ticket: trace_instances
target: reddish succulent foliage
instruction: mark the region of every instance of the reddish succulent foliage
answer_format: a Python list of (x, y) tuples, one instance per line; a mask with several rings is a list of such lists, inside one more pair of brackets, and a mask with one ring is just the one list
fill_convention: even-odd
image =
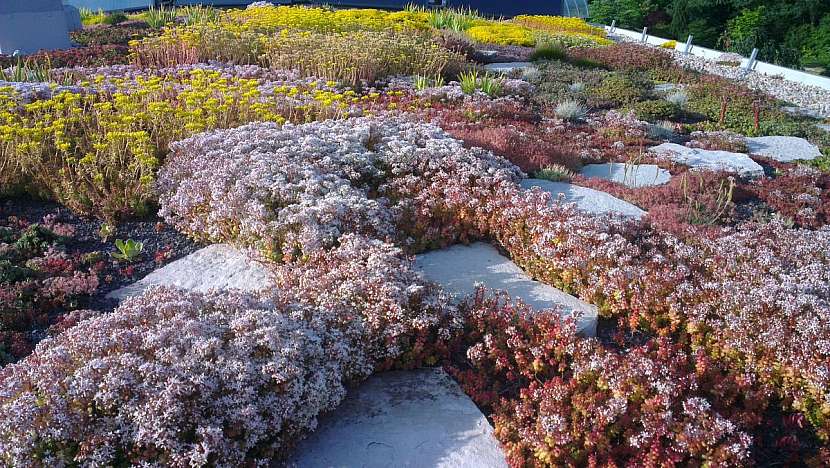
[(781, 215), (791, 220), (797, 226), (808, 228), (818, 228), (830, 224), (830, 175), (805, 166), (796, 166), (765, 160), (766, 164), (773, 165), (779, 173), (776, 177), (759, 179), (749, 186), (754, 196), (763, 201)]
[(32, 331), (45, 329), (64, 309), (74, 307), (76, 299), (93, 293), (98, 288), (98, 275), (96, 269), (85, 264), (79, 256), (65, 252), (62, 246), (62, 235), (72, 234), (69, 226), (51, 224), (47, 218), (44, 224), (31, 224), (13, 217), (0, 218), (0, 364), (12, 362), (30, 353), (33, 346)]
[(650, 72), (656, 75), (655, 78), (668, 79), (682, 77), (685, 72), (675, 64), (671, 54), (666, 51), (654, 48), (643, 47), (639, 45), (630, 43), (619, 43), (607, 47), (591, 48), (578, 48), (569, 50), (569, 56), (572, 61), (581, 61), (589, 63), (594, 63), (613, 70), (624, 71), (637, 71)]
[(644, 131), (622, 116), (613, 113), (588, 124), (571, 124), (527, 112), (527, 106), (517, 102), (506, 101), (497, 104), (484, 102), (471, 102), (462, 107), (433, 107), (421, 112), (456, 138), (463, 140), (466, 146), (477, 146), (491, 151), (515, 164), (528, 174), (551, 165), (561, 165), (577, 172), (583, 164), (610, 159), (626, 160), (640, 154), (651, 142), (646, 136)]
[(717, 236), (724, 226), (732, 224), (735, 220), (735, 204), (747, 201), (752, 195), (741, 182), (737, 182), (730, 199), (725, 202), (718, 198), (729, 188), (730, 174), (706, 171), (699, 172), (673, 167), (674, 175), (667, 184), (650, 187), (630, 188), (618, 183), (598, 178), (577, 177), (577, 184), (606, 192), (636, 205), (648, 212), (647, 219), (661, 230), (683, 238), (703, 235), (707, 237)]
[[(129, 48), (124, 45), (113, 45), (97, 45), (93, 46), (51, 51), (41, 51), (26, 57), (31, 62), (56, 68), (65, 67), (88, 67), (103, 66), (128, 63)], [(16, 57), (0, 55), (0, 67), (14, 66), (18, 61)]]
[[(608, 351), (596, 341), (577, 337), (572, 321), (561, 321), (558, 314), (549, 312), (537, 313), (522, 305), (513, 306), (503, 297), (487, 296), (480, 292), (469, 302), (465, 334), (456, 353), (465, 355), (466, 368), (452, 367), (451, 370), (478, 403), (492, 409), (497, 434), (506, 450), (511, 466), (564, 466), (659, 465), (708, 461), (713, 466), (730, 466), (746, 462), (751, 438), (741, 430), (742, 423), (724, 416), (710, 399), (709, 389), (731, 386), (715, 366), (707, 367), (668, 340), (655, 340), (625, 353)], [(718, 402), (734, 401), (720, 398)]]

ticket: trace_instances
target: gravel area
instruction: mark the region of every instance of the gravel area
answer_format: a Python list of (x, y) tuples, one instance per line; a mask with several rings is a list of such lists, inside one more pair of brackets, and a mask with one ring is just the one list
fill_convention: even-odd
[[(676, 62), (681, 65), (697, 71), (718, 75), (744, 84), (750, 88), (763, 91), (777, 98), (803, 108), (800, 113), (818, 118), (830, 118), (830, 90), (804, 84), (786, 79), (780, 76), (769, 75), (754, 71), (746, 72), (739, 67), (720, 65), (713, 60), (691, 55), (685, 55), (678, 50), (670, 51), (674, 56)], [(619, 42), (640, 42), (628, 37), (615, 35), (613, 39)], [(726, 57), (727, 61), (735, 60), (736, 54), (725, 53), (721, 56)], [(647, 47), (657, 47), (652, 45), (643, 45)], [(807, 109), (811, 112), (803, 112)]]
[(803, 84), (795, 81), (787, 80), (782, 77), (751, 71), (747, 73), (740, 68), (720, 65), (705, 58), (674, 52), (676, 62), (692, 69), (725, 77), (740, 82), (753, 89), (761, 90), (780, 99), (814, 111), (819, 115), (830, 118), (830, 91), (817, 87)]

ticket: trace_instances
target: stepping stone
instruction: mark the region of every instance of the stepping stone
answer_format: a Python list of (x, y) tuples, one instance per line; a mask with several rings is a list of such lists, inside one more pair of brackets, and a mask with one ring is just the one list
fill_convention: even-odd
[(349, 393), (341, 405), (320, 419), (318, 427), (309, 437), (298, 444), (287, 466), (306, 468), (353, 467), (439, 467), (448, 468), (507, 467), (507, 463), (488, 421), (472, 401), (442, 369), (421, 369), (413, 371), (398, 371), (375, 374)]
[(628, 187), (635, 188), (662, 185), (669, 182), (671, 178), (670, 172), (656, 165), (650, 164), (635, 164), (611, 163), (609, 164), (590, 164), (583, 167), (580, 174), (586, 177), (594, 177), (612, 181), (622, 184)]
[(707, 170), (731, 172), (746, 177), (761, 177), (764, 173), (763, 168), (746, 154), (723, 151), (714, 151), (692, 148), (673, 143), (664, 143), (649, 149), (650, 151), (667, 154), (672, 161), (700, 170)]
[(481, 49), (483, 50), (477, 50), (476, 53), (484, 57), (493, 57), (497, 55), (499, 51), (493, 50), (487, 50)]
[(653, 91), (657, 93), (668, 93), (676, 90), (681, 88), (677, 84), (671, 83), (663, 83), (659, 84), (654, 84)]
[(537, 69), (533, 63), (529, 62), (506, 62), (504, 63), (492, 63), (484, 66), (485, 70), (496, 73), (509, 74), (518, 71), (522, 73)]
[(417, 255), (415, 261), (416, 268), (421, 271), (425, 278), (438, 284), (460, 299), (474, 293), (478, 284), (482, 284), (486, 287), (505, 291), (513, 298), (518, 298), (536, 310), (559, 308), (563, 316), (568, 316), (575, 312), (579, 312), (581, 316), (577, 319), (577, 330), (588, 336), (594, 336), (596, 332), (597, 314), (596, 307), (558, 289), (532, 279), (519, 267), (490, 244), (478, 242), (467, 246), (455, 245), (448, 248)]
[(137, 295), (149, 287), (158, 285), (171, 286), (189, 290), (204, 292), (213, 289), (236, 289), (251, 292), (260, 291), (274, 286), (269, 271), (264, 266), (250, 258), (243, 252), (225, 244), (214, 244), (199, 250), (181, 259), (175, 261), (155, 271), (133, 284), (110, 292), (106, 297), (119, 300)]
[(786, 136), (766, 136), (762, 137), (746, 138), (747, 147), (750, 153), (767, 157), (782, 162), (789, 162), (799, 160), (811, 160), (821, 156), (819, 148), (803, 138)]
[(830, 113), (819, 111), (821, 110), (804, 107), (794, 106), (787, 106), (782, 108), (783, 111), (792, 115), (799, 117), (807, 117), (817, 119), (822, 119), (830, 117)]
[(71, 47), (67, 22), (67, 15), (61, 0), (1, 0), (0, 5), (0, 54), (12, 55), (16, 51), (22, 54), (30, 54), (42, 49), (65, 49)]
[(534, 187), (539, 187), (544, 191), (552, 194), (552, 201), (556, 202), (561, 195), (566, 203), (575, 203), (578, 210), (590, 214), (601, 215), (610, 214), (639, 219), (647, 213), (634, 205), (604, 192), (564, 182), (556, 182), (540, 179), (522, 179), (521, 186), (526, 189)]

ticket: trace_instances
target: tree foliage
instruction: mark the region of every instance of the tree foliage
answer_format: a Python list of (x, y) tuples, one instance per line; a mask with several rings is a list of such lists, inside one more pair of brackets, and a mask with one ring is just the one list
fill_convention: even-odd
[(654, 34), (685, 40), (689, 34), (693, 35), (695, 43), (703, 46), (714, 47), (747, 55), (754, 48), (758, 48), (760, 59), (789, 66), (804, 66), (830, 68), (830, 2), (822, 0), (664, 0), (592, 0), (590, 4), (592, 21), (608, 24), (614, 19), (620, 27), (639, 29), (645, 26)]

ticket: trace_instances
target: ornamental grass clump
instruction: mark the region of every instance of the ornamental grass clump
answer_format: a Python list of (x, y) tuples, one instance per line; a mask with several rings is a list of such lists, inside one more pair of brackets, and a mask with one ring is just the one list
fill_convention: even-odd
[(574, 100), (566, 100), (557, 105), (554, 110), (556, 116), (564, 120), (572, 122), (578, 122), (584, 120), (587, 115), (588, 111), (585, 105), (578, 101)]
[[(276, 37), (267, 41), (264, 46), (263, 62), (272, 68), (297, 70), (304, 76), (323, 77), (356, 86), (364, 82), (372, 83), (389, 76), (400, 75), (454, 76), (466, 61), (463, 56), (444, 48), (428, 35), (413, 33), (399, 33), (392, 31), (362, 31), (338, 33), (290, 32), (285, 30)], [(309, 55), (310, 50), (316, 51)]]

